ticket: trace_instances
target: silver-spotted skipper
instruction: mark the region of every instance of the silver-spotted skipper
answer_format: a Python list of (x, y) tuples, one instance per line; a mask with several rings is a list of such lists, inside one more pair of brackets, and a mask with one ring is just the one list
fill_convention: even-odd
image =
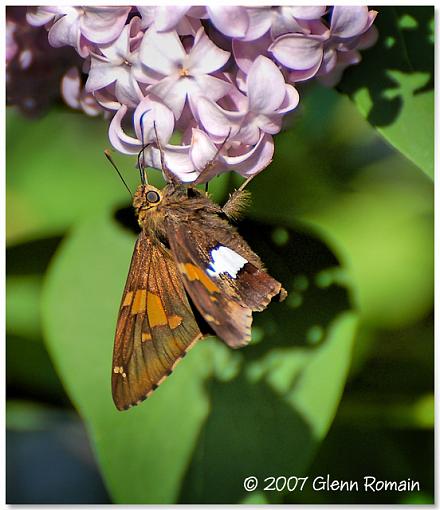
[(200, 190), (194, 186), (202, 180), (203, 174), (191, 185), (182, 184), (164, 167), (168, 183), (161, 191), (146, 182), (144, 169), (140, 168), (142, 183), (134, 194), (133, 204), (141, 231), (136, 243), (120, 307), (115, 338), (112, 373), (112, 393), (116, 408), (124, 410), (143, 401), (172, 371), (176, 364), (196, 341), (210, 334), (215, 334), (232, 348), (242, 347), (251, 340), (252, 311), (262, 311), (275, 296), (281, 301), (287, 294), (280, 284), (266, 272), (260, 259), (238, 233), (229, 220), (238, 218), (249, 194), (243, 186), (234, 192), (223, 207), (212, 202), (206, 192)]

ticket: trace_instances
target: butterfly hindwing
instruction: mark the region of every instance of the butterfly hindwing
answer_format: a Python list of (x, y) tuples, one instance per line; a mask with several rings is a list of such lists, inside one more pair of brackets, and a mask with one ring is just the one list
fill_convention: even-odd
[[(224, 220), (213, 215), (212, 217), (196, 223), (192, 221), (169, 224), (168, 230), (169, 242), (179, 270), (182, 274), (185, 287), (192, 300), (201, 314), (218, 336), (232, 347), (240, 347), (249, 342), (253, 311), (263, 310), (274, 296), (283, 292), (281, 284), (265, 272), (258, 257), (233, 228)], [(214, 228), (207, 228), (210, 224)]]
[(112, 372), (112, 388), (113, 398), (117, 408), (121, 410), (136, 404), (145, 399), (171, 372), (176, 363), (193, 343), (202, 336), (188, 301), (183, 284), (182, 277), (170, 252), (157, 239), (150, 237), (143, 229), (136, 243), (129, 272), (120, 307), (116, 330)]

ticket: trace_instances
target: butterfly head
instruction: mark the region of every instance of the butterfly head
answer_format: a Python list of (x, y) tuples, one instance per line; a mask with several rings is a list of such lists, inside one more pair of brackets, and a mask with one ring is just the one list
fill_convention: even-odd
[(140, 226), (143, 227), (150, 221), (154, 221), (160, 213), (158, 207), (162, 203), (163, 196), (161, 191), (153, 186), (146, 184), (142, 184), (137, 189), (133, 198), (133, 204)]

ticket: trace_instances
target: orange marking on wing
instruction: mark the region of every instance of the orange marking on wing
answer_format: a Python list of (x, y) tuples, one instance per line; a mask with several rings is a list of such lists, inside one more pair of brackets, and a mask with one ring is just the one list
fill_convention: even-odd
[(134, 315), (145, 312), (146, 308), (146, 304), (147, 292), (145, 289), (141, 289), (136, 291), (131, 310), (131, 314)]
[(125, 296), (124, 300), (122, 304), (122, 307), (128, 306), (131, 304), (133, 297), (133, 291), (128, 291)]
[(142, 333), (141, 340), (143, 342), (145, 342), (151, 340), (152, 338), (151, 334), (147, 333)]
[(188, 277), (190, 281), (199, 280), (205, 287), (209, 292), (220, 292), (218, 286), (213, 283), (209, 277), (205, 274), (203, 270), (194, 265), (189, 263), (181, 264), (179, 266), (182, 272)]
[(210, 278), (205, 274), (203, 270), (196, 268), (197, 271), (199, 276), (199, 279), (203, 285), (207, 288), (208, 291), (213, 292), (219, 292), (219, 290), (218, 286), (214, 284)]
[(188, 278), (192, 281), (198, 279), (197, 273), (195, 270), (196, 268), (197, 267), (189, 263), (185, 264), (186, 263), (183, 263), (179, 265), (181, 266), (182, 272), (186, 274)]
[(160, 298), (158, 295), (148, 292), (147, 299), (147, 309), (148, 319), (150, 327), (160, 326), (168, 324), (168, 322), (166, 314)]
[(168, 323), (171, 329), (174, 329), (179, 326), (182, 322), (182, 317), (181, 317), (177, 315), (174, 315), (168, 318)]

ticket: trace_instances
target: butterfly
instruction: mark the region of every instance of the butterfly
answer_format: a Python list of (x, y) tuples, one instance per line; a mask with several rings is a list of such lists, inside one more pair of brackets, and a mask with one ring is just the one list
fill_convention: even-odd
[(136, 242), (120, 306), (116, 329), (112, 370), (112, 396), (118, 410), (125, 410), (145, 400), (172, 372), (176, 364), (199, 339), (214, 334), (232, 348), (244, 347), (251, 339), (252, 312), (264, 310), (273, 298), (284, 299), (287, 294), (280, 283), (267, 273), (261, 261), (237, 231), (232, 222), (240, 216), (249, 198), (249, 192), (244, 189), (250, 178), (231, 195), (223, 207), (213, 202), (207, 193), (195, 187), (204, 178), (204, 171), (193, 184), (183, 184), (161, 163), (168, 182), (162, 190), (148, 184), (145, 173), (141, 167), (141, 182), (133, 197), (133, 205), (141, 231)]

